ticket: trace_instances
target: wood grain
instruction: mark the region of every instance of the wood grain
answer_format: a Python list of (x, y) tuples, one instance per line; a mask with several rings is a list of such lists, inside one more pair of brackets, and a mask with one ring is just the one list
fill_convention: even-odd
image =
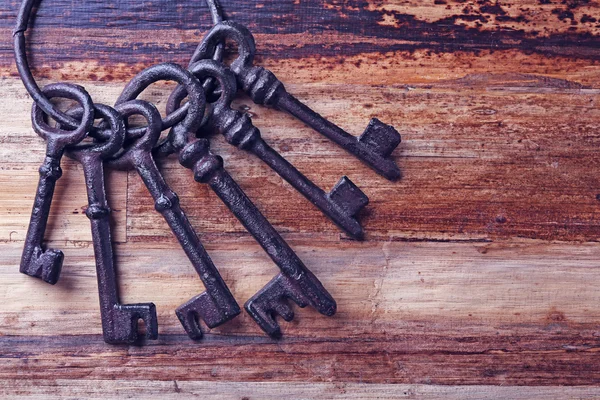
[(80, 396), (90, 399), (125, 398), (142, 396), (147, 399), (177, 399), (189, 397), (201, 397), (205, 399), (231, 399), (258, 398), (267, 400), (285, 398), (297, 400), (309, 398), (332, 399), (441, 399), (482, 400), (504, 398), (532, 400), (565, 397), (585, 400), (598, 398), (598, 389), (589, 387), (573, 387), (567, 388), (545, 387), (452, 386), (364, 384), (330, 383), (259, 383), (237, 382), (213, 382), (121, 380), (70, 380), (59, 379), (50, 381), (43, 380), (29, 381), (25, 388), (17, 389), (16, 385), (24, 382), (15, 382), (3, 392), (12, 398), (23, 399), (37, 399), (40, 395), (49, 400), (63, 398), (67, 396)]
[[(600, 316), (598, 290), (600, 249), (598, 168), (600, 69), (600, 2), (591, 0), (409, 1), (322, 0), (318, 1), (222, 1), (227, 17), (248, 25), (256, 36), (259, 64), (269, 68), (285, 82), (288, 91), (357, 136), (373, 116), (397, 127), (404, 139), (394, 156), (404, 174), (398, 183), (389, 183), (331, 143), (286, 114), (256, 106), (242, 95), (234, 106), (250, 114), (268, 142), (321, 187), (328, 188), (346, 174), (370, 196), (370, 204), (360, 217), (368, 236), (364, 243), (349, 240), (292, 188), (257, 159), (230, 146), (219, 137), (211, 138), (214, 151), (224, 156), (227, 169), (337, 299), (339, 312), (329, 319), (309, 309), (299, 310), (293, 323), (283, 323), (285, 337), (277, 342), (265, 337), (246, 314), (221, 327), (208, 331), (203, 342), (194, 343), (186, 337), (172, 310), (204, 289), (135, 173), (110, 172), (108, 180), (122, 296), (128, 302), (154, 301), (159, 309), (160, 339), (143, 347), (111, 346), (102, 343), (93, 257), (87, 220), (82, 213), (86, 201), (80, 166), (66, 159), (50, 221), (49, 243), (66, 251), (62, 280), (53, 288), (17, 272), (44, 145), (30, 127), (30, 100), (17, 76), (9, 39), (19, 1), (10, 0), (0, 4), (0, 92), (0, 144), (0, 395), (13, 398), (122, 397), (293, 398), (598, 398), (600, 366), (597, 360)], [(90, 0), (82, 4), (61, 0), (41, 3), (30, 37), (31, 62), (41, 84), (64, 79), (85, 85), (96, 101), (112, 104), (129, 78), (145, 67), (167, 60), (184, 64), (210, 23), (204, 2)], [(161, 168), (237, 300), (242, 304), (276, 274), (274, 265), (210, 190), (199, 184), (172, 159), (161, 160)], [(142, 96), (163, 108), (173, 84), (156, 84)]]

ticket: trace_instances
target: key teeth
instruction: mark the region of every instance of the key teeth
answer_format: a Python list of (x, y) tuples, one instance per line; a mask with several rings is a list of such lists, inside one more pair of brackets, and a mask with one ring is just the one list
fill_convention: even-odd
[(42, 252), (41, 248), (37, 248), (27, 265), (21, 267), (20, 271), (26, 275), (38, 278), (52, 285), (57, 283), (61, 273), (64, 257), (62, 250), (48, 249)]
[(281, 329), (274, 316), (279, 315), (289, 323), (294, 317), (294, 313), (287, 299), (294, 301), (301, 308), (311, 305), (322, 314), (330, 316), (336, 313), (336, 303), (322, 286), (316, 277), (306, 270), (296, 281), (291, 278), (280, 273), (256, 294), (246, 302), (245, 309), (261, 328), (270, 336), (274, 338), (281, 338)]
[(153, 303), (139, 303), (141, 304), (119, 305), (118, 304), (113, 311), (112, 325), (108, 329), (104, 329), (104, 339), (106, 343), (113, 344), (134, 344), (140, 340), (138, 328), (138, 320), (143, 319), (146, 329), (145, 339), (156, 340), (158, 336), (158, 326), (156, 308)]
[(281, 338), (281, 329), (275, 318), (276, 315), (280, 315), (288, 322), (293, 318), (293, 313), (288, 302), (288, 298), (297, 303), (302, 308), (309, 304), (301, 294), (299, 296), (291, 291), (290, 285), (287, 284), (285, 276), (280, 273), (274, 278), (257, 293), (248, 300), (245, 305), (245, 309), (261, 328), (270, 336), (274, 338)]
[(376, 118), (372, 118), (369, 123), (363, 134), (359, 137), (359, 141), (375, 150), (379, 154), (384, 157), (388, 157), (401, 142), (401, 136), (393, 126), (386, 124)]
[(210, 329), (221, 325), (237, 316), (241, 312), (237, 304), (231, 305), (226, 309), (220, 309), (211, 296), (206, 292), (204, 292), (194, 297), (187, 302), (176, 309), (176, 314), (189, 337), (194, 340), (200, 340), (203, 335), (199, 322), (200, 318)]
[(333, 188), (328, 195), (329, 199), (340, 207), (350, 216), (354, 216), (368, 204), (369, 200), (362, 190), (355, 185), (347, 176), (343, 176)]

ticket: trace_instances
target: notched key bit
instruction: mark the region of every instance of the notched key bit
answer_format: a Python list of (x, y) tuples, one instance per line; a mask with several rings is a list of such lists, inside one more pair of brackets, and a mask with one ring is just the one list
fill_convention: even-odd
[(299, 119), (312, 128), (336, 143), (368, 165), (379, 174), (390, 180), (396, 180), (401, 177), (401, 173), (397, 165), (390, 156), (392, 152), (401, 142), (401, 136), (394, 127), (383, 123), (376, 118), (372, 119), (363, 133), (358, 139), (315, 112), (287, 92), (284, 86), (272, 72), (262, 67), (253, 66), (254, 57), (256, 52), (254, 38), (248, 29), (244, 26), (231, 21), (224, 21), (214, 26), (199, 45), (192, 58), (190, 64), (209, 57), (215, 50), (217, 45), (228, 38), (235, 41), (238, 47), (239, 56), (230, 66), (236, 75), (239, 87), (247, 93), (255, 103), (283, 110)]
[[(203, 183), (207, 183), (263, 248), (280, 269), (285, 280), (297, 283), (294, 288), (283, 292), (290, 298), (298, 301), (300, 306), (309, 304), (325, 315), (334, 315), (336, 308), (335, 301), (266, 219), (231, 177), (223, 167), (222, 158), (210, 152), (208, 139), (195, 139), (195, 134), (200, 127), (204, 113), (205, 99), (200, 82), (189, 72), (174, 64), (161, 64), (146, 69), (133, 78), (119, 98), (118, 102), (133, 100), (149, 85), (160, 80), (171, 80), (183, 85), (188, 95), (188, 111), (184, 120), (170, 131), (167, 144), (163, 143), (163, 154), (172, 150), (178, 154), (180, 164), (194, 172), (194, 180)], [(267, 333), (278, 335), (277, 329), (272, 328), (274, 320), (270, 321), (270, 326), (257, 316), (255, 320)], [(272, 289), (267, 286), (266, 293), (272, 293)], [(292, 315), (288, 312), (284, 312), (287, 318)], [(261, 306), (257, 304), (256, 310), (262, 310)], [(293, 294), (299, 291), (303, 297)]]
[(301, 309), (311, 304), (322, 314), (329, 316), (335, 315), (336, 307), (335, 302), (323, 287), (320, 281), (307, 269), (303, 268), (299, 276), (290, 276), (284, 273), (280, 273), (258, 292), (247, 301), (245, 305), (246, 310), (263, 330), (272, 337), (276, 338), (281, 337), (281, 330), (275, 319), (275, 315), (280, 315), (286, 322), (294, 319), (294, 313), (287, 300), (292, 299)]
[(174, 234), (206, 287), (206, 292), (194, 297), (176, 309), (176, 314), (190, 338), (197, 340), (202, 338), (203, 334), (199, 324), (199, 319), (203, 320), (209, 328), (214, 328), (232, 319), (239, 314), (241, 310), (200, 241), (196, 233), (179, 204), (178, 196), (170, 189), (159, 171), (152, 155), (152, 150), (161, 135), (161, 117), (157, 109), (150, 103), (139, 100), (134, 100), (119, 104), (115, 107), (125, 119), (133, 115), (142, 115), (148, 123), (145, 136), (126, 146), (124, 150), (108, 161), (108, 166), (123, 170), (135, 169), (142, 179), (145, 185), (155, 201), (155, 209), (162, 214)]
[(60, 162), (66, 147), (77, 144), (83, 140), (93, 123), (93, 103), (89, 95), (82, 87), (69, 84), (61, 83), (46, 86), (43, 90), (50, 96), (68, 98), (79, 102), (83, 108), (81, 123), (75, 130), (70, 131), (54, 128), (35, 131), (47, 141), (46, 156), (44, 161), (39, 170), (40, 176), (21, 260), (19, 271), (30, 276), (39, 278), (48, 283), (54, 284), (58, 281), (62, 267), (64, 256), (63, 251), (56, 249), (43, 249), (43, 242), (56, 182), (62, 175)]
[[(213, 112), (204, 129), (221, 133), (229, 143), (256, 155), (289, 183), (346, 233), (356, 239), (362, 239), (364, 235), (363, 229), (355, 216), (368, 202), (367, 196), (346, 177), (342, 177), (332, 192), (326, 193), (300, 172), (290, 163), (266, 143), (261, 137), (260, 131), (255, 127), (247, 114), (230, 108), (237, 91), (235, 76), (232, 71), (221, 64), (211, 60), (202, 60), (193, 64), (189, 69), (198, 79), (203, 80), (216, 78), (219, 83), (221, 95), (213, 104)], [(180, 85), (171, 95), (167, 104), (167, 113), (171, 113), (177, 110), (186, 94)], [(351, 209), (346, 206), (351, 203), (355, 206)]]
[[(103, 161), (117, 153), (121, 148), (124, 142), (126, 132), (123, 120), (118, 112), (112, 108), (105, 105), (95, 104), (94, 107), (96, 116), (108, 121), (112, 134), (107, 142), (100, 143), (96, 142), (83, 143), (69, 149), (67, 155), (81, 163), (83, 170), (87, 189), (88, 203), (86, 215), (90, 221), (96, 265), (101, 316), (104, 340), (111, 344), (130, 344), (139, 341), (139, 334), (138, 321), (143, 319), (146, 329), (146, 339), (156, 339), (158, 335), (158, 327), (156, 309), (154, 303), (121, 304), (119, 300), (117, 280), (113, 254), (109, 216), (111, 211), (106, 198)], [(33, 112), (34, 126), (41, 131), (49, 126), (44, 122), (39, 108), (34, 103)]]
[[(262, 317), (274, 311), (281, 312), (288, 322), (294, 314), (286, 311), (284, 298), (290, 298), (303, 308), (309, 304), (322, 314), (330, 316), (336, 313), (336, 302), (311, 272), (307, 268), (284, 240), (240, 188), (223, 167), (223, 160), (209, 151), (209, 145), (206, 139), (193, 140), (179, 152), (180, 164), (194, 171), (194, 180), (203, 183), (207, 183), (263, 248), (281, 270), (280, 278), (272, 281), (246, 304), (246, 309), (264, 331), (275, 338), (281, 335), (279, 327), (273, 317)], [(272, 311), (269, 307), (276, 297), (278, 306)]]

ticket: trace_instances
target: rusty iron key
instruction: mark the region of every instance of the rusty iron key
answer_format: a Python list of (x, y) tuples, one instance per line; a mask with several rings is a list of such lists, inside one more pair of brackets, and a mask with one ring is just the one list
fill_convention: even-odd
[(133, 169), (137, 171), (155, 202), (155, 209), (162, 214), (205, 286), (206, 291), (196, 296), (177, 308), (176, 314), (187, 333), (189, 337), (196, 340), (201, 339), (203, 334), (198, 322), (198, 318), (202, 319), (209, 328), (214, 328), (232, 319), (240, 313), (240, 308), (222, 278), (200, 241), (196, 233), (179, 204), (178, 196), (170, 188), (165, 181), (156, 164), (151, 151), (159, 139), (161, 132), (161, 116), (155, 106), (147, 102), (138, 99), (116, 105), (116, 110), (125, 118), (135, 115), (142, 115), (148, 123), (145, 136), (126, 146), (125, 149), (107, 161), (107, 166), (122, 170), (129, 170)]
[(40, 278), (47, 283), (54, 284), (58, 281), (62, 267), (64, 256), (63, 251), (56, 249), (49, 249), (43, 250), (42, 244), (47, 224), (56, 182), (62, 175), (60, 162), (66, 147), (82, 142), (93, 123), (93, 103), (89, 95), (82, 87), (63, 83), (47, 85), (44, 89), (49, 96), (68, 98), (79, 102), (83, 108), (81, 123), (76, 129), (70, 131), (53, 128), (37, 131), (39, 135), (47, 141), (45, 160), (39, 169), (40, 176), (21, 260), (20, 267), (20, 272), (35, 277)]
[(253, 66), (254, 57), (256, 52), (254, 39), (250, 31), (243, 25), (230, 21), (225, 21), (217, 24), (209, 31), (197, 48), (190, 62), (192, 64), (202, 59), (210, 58), (219, 44), (228, 39), (232, 40), (237, 44), (239, 55), (230, 67), (236, 75), (239, 87), (243, 89), (252, 99), (255, 103), (286, 111), (329, 139), (333, 141), (368, 165), (379, 174), (390, 180), (398, 180), (401, 176), (400, 170), (390, 155), (401, 141), (401, 137), (395, 128), (382, 122), (376, 118), (371, 119), (366, 129), (358, 139), (315, 112), (286, 91), (285, 87), (272, 72), (262, 67)]
[[(232, 71), (220, 63), (210, 60), (201, 60), (188, 68), (200, 81), (212, 78), (218, 80), (221, 96), (212, 105), (212, 114), (203, 130), (216, 131), (224, 135), (227, 141), (231, 144), (256, 155), (281, 176), (320, 210), (347, 234), (356, 239), (363, 239), (364, 233), (362, 227), (355, 217), (358, 212), (368, 204), (368, 197), (346, 176), (341, 178), (329, 194), (324, 191), (300, 172), (290, 163), (272, 148), (262, 139), (259, 129), (254, 126), (250, 117), (246, 114), (231, 108), (231, 104), (237, 92), (236, 78)], [(182, 100), (187, 95), (181, 85), (172, 93), (167, 104), (167, 113), (171, 113), (179, 108)]]
[(330, 316), (336, 312), (336, 302), (318, 280), (308, 269), (284, 240), (260, 212), (223, 167), (222, 158), (210, 152), (208, 139), (194, 137), (200, 127), (205, 109), (205, 98), (200, 82), (188, 71), (177, 65), (166, 63), (147, 68), (131, 80), (118, 99), (117, 104), (135, 99), (149, 85), (160, 80), (171, 80), (183, 85), (188, 94), (187, 113), (185, 119), (171, 130), (167, 139), (159, 147), (157, 151), (163, 154), (173, 152), (178, 154), (181, 165), (192, 170), (196, 181), (208, 184), (217, 195), (252, 235), (280, 269), (281, 273), (246, 303), (245, 308), (263, 330), (272, 336), (277, 337), (282, 333), (274, 317), (277, 313), (287, 321), (293, 319), (293, 312), (286, 299), (294, 300), (300, 307), (311, 305), (321, 313)]
[[(112, 247), (110, 223), (109, 219), (110, 209), (106, 198), (103, 161), (117, 153), (121, 148), (125, 139), (125, 126), (123, 120), (118, 112), (112, 108), (105, 105), (95, 104), (95, 116), (107, 120), (111, 128), (112, 134), (108, 141), (101, 143), (82, 143), (68, 150), (67, 155), (82, 164), (87, 189), (88, 203), (85, 215), (90, 219), (97, 274), (101, 316), (104, 340), (109, 344), (134, 343), (139, 340), (138, 321), (143, 319), (146, 329), (146, 339), (156, 339), (158, 335), (158, 327), (156, 309), (154, 303), (128, 304), (121, 304), (119, 300), (117, 279)], [(34, 103), (32, 113), (34, 126), (37, 131), (43, 131), (48, 128), (40, 108)]]
[(280, 328), (274, 318), (274, 314), (279, 314), (287, 321), (291, 321), (294, 315), (286, 299), (293, 299), (301, 308), (310, 305), (322, 314), (330, 316), (336, 312), (336, 303), (317, 278), (311, 273), (285, 241), (245, 194), (224, 168), (222, 158), (211, 153), (207, 139), (197, 139), (190, 141), (179, 153), (179, 161), (183, 166), (192, 170), (196, 181), (203, 183), (207, 183), (257, 241), (282, 272), (244, 305), (246, 309), (264, 331), (275, 338), (281, 335)]

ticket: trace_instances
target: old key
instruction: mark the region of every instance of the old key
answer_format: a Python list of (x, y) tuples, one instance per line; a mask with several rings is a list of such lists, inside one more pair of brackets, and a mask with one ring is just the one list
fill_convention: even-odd
[(203, 335), (197, 320), (199, 316), (211, 329), (232, 319), (240, 313), (240, 308), (201, 243), (197, 235), (180, 206), (177, 195), (169, 187), (160, 173), (152, 155), (152, 150), (161, 135), (161, 116), (155, 106), (147, 102), (139, 100), (133, 100), (116, 106), (117, 111), (125, 118), (135, 115), (142, 115), (148, 123), (145, 135), (131, 144), (127, 145), (124, 150), (108, 161), (108, 166), (123, 170), (135, 169), (140, 176), (155, 202), (155, 209), (162, 214), (206, 287), (206, 292), (194, 297), (176, 310), (177, 316), (191, 339), (200, 339)]
[(215, 51), (218, 45), (227, 39), (235, 41), (238, 47), (239, 57), (231, 64), (231, 68), (236, 74), (239, 86), (250, 96), (255, 103), (286, 111), (339, 145), (352, 154), (363, 161), (379, 174), (390, 180), (400, 179), (401, 174), (399, 168), (390, 156), (393, 151), (400, 143), (401, 137), (394, 127), (383, 123), (375, 118), (371, 119), (366, 129), (358, 139), (316, 113), (287, 92), (284, 86), (271, 71), (253, 65), (256, 50), (253, 36), (245, 26), (231, 21), (226, 21), (215, 25), (199, 45), (191, 59), (190, 64), (210, 57)]
[(65, 147), (77, 144), (85, 138), (94, 121), (93, 103), (89, 95), (82, 87), (64, 83), (47, 85), (43, 91), (52, 97), (62, 97), (78, 101), (83, 108), (81, 123), (75, 130), (69, 131), (47, 126), (47, 129), (35, 131), (47, 141), (46, 156), (44, 161), (39, 170), (40, 176), (20, 265), (20, 272), (43, 280), (54, 285), (59, 279), (64, 256), (62, 251), (55, 249), (43, 250), (42, 245), (56, 182), (62, 175), (60, 163)]
[[(252, 123), (250, 117), (246, 114), (231, 108), (231, 103), (234, 99), (237, 89), (236, 78), (232, 71), (221, 64), (212, 60), (200, 60), (188, 68), (201, 81), (210, 78), (216, 78), (219, 83), (221, 96), (213, 104), (212, 114), (203, 130), (212, 130), (223, 134), (229, 143), (256, 155), (267, 164), (317, 207), (344, 231), (354, 238), (362, 239), (364, 234), (361, 225), (354, 216), (368, 204), (368, 197), (348, 178), (343, 176), (330, 193), (326, 193), (300, 172), (290, 163), (266, 143), (261, 137), (260, 131)], [(181, 85), (170, 96), (167, 106), (167, 113), (171, 113), (178, 109), (186, 94)]]
[[(158, 329), (156, 310), (154, 303), (130, 304), (121, 304), (119, 300), (115, 266), (112, 247), (109, 217), (110, 209), (107, 202), (105, 190), (103, 161), (117, 153), (121, 148), (125, 139), (125, 126), (123, 120), (117, 111), (110, 107), (95, 103), (95, 116), (108, 120), (112, 133), (107, 142), (98, 143), (92, 142), (80, 144), (68, 150), (67, 154), (82, 164), (87, 189), (88, 203), (86, 214), (90, 221), (96, 265), (101, 315), (104, 339), (108, 343), (114, 344), (121, 343), (135, 343), (138, 339), (138, 320), (142, 319), (146, 326), (146, 338), (151, 339), (157, 339)], [(40, 108), (34, 103), (32, 112), (33, 116), (33, 123), (36, 130), (42, 132), (48, 129)]]
[(119, 98), (117, 104), (134, 99), (147, 87), (152, 83), (161, 80), (173, 80), (184, 86), (188, 94), (187, 114), (184, 120), (170, 131), (167, 144), (162, 143), (163, 153), (172, 150), (178, 154), (180, 163), (194, 172), (194, 179), (199, 182), (208, 184), (258, 242), (280, 269), (281, 273), (245, 304), (246, 309), (264, 331), (273, 336), (280, 336), (280, 329), (274, 318), (274, 314), (278, 314), (288, 321), (293, 318), (293, 312), (285, 299), (292, 299), (301, 307), (311, 305), (324, 315), (333, 315), (337, 309), (335, 301), (318, 280), (306, 267), (289, 246), (245, 194), (223, 167), (222, 158), (210, 152), (208, 140), (194, 138), (201, 124), (205, 105), (205, 98), (200, 82), (189, 72), (176, 64), (161, 64), (146, 69), (131, 80)]

